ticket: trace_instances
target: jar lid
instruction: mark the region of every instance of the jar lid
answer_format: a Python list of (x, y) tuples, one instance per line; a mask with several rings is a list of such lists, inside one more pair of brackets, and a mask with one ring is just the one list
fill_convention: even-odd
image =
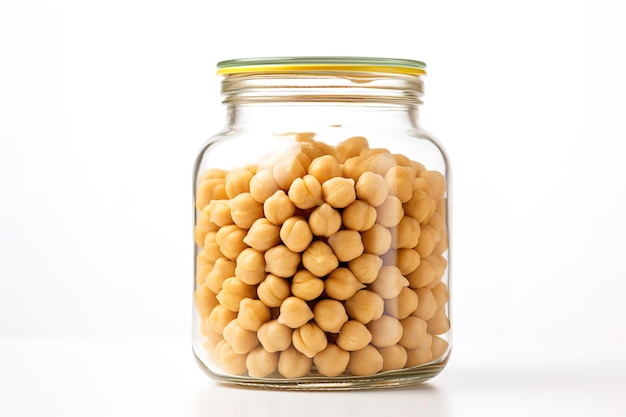
[(336, 57), (312, 56), (310, 57), (287, 57), (253, 58), (236, 59), (222, 61), (217, 64), (217, 74), (222, 75), (264, 73), (322, 72), (348, 71), (353, 72), (370, 72), (410, 75), (421, 75), (425, 74), (426, 63), (419, 61), (404, 59), (368, 57)]

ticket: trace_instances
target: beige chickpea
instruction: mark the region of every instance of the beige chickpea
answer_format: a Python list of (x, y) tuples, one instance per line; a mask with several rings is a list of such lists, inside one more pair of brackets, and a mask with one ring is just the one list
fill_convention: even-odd
[(295, 296), (291, 296), (284, 300), (280, 308), (280, 314), (278, 318), (278, 322), (294, 329), (302, 326), (315, 316), (305, 301)]
[(382, 152), (371, 155), (367, 159), (372, 163), (373, 167), (373, 172), (383, 176), (388, 172), (391, 168), (396, 166), (396, 161), (393, 155), (387, 152)]
[(225, 199), (228, 198), (225, 189), (225, 180), (221, 178), (211, 178), (199, 182), (196, 192), (196, 209), (201, 210), (213, 200)]
[(241, 375), (246, 373), (246, 354), (237, 354), (234, 350), (226, 341), (223, 340), (218, 342), (215, 348), (214, 355), (217, 361), (225, 372), (235, 375)]
[(324, 290), (324, 281), (310, 273), (308, 270), (299, 270), (293, 277), (291, 285), (291, 293), (297, 297), (307, 301), (316, 299)]
[(305, 268), (316, 276), (322, 277), (328, 274), (337, 268), (339, 262), (337, 258), (329, 245), (321, 241), (315, 241), (302, 253), (302, 262)]
[(432, 283), (436, 285), (437, 280), (440, 279), (445, 269), (445, 267), (441, 260), (436, 255), (432, 254), (426, 258), (421, 259), (420, 264), (413, 272), (407, 275), (411, 288), (419, 288), (426, 287)]
[(350, 353), (350, 359), (347, 368), (353, 375), (360, 376), (366, 376), (378, 373), (383, 367), (383, 357), (374, 346), (368, 345), (362, 349)]
[(450, 323), (449, 319), (446, 315), (444, 308), (438, 308), (433, 317), (426, 321), (427, 325), (427, 330), (429, 334), (436, 335), (440, 335), (445, 333), (450, 330)]
[(420, 288), (413, 290), (419, 299), (418, 306), (412, 314), (414, 316), (420, 318), (424, 320), (428, 320), (433, 317), (436, 312), (438, 307), (438, 303), (431, 290), (424, 288)]
[(433, 249), (433, 253), (440, 254), (440, 255), (444, 253), (448, 248), (448, 235), (444, 228), (441, 234), (441, 239), (436, 243), (434, 248)]
[(382, 204), (388, 196), (388, 188), (387, 183), (382, 175), (377, 174), (374, 172), (367, 171), (361, 175), (356, 183), (356, 193), (359, 199), (365, 201), (371, 206), (376, 207)]
[(218, 303), (215, 292), (211, 291), (207, 286), (203, 284), (198, 287), (194, 292), (194, 298), (196, 307), (201, 317), (207, 317), (213, 309)]
[(293, 276), (297, 270), (300, 260), (300, 254), (292, 252), (285, 245), (278, 245), (265, 252), (264, 256), (266, 264), (265, 270), (271, 274), (284, 278)]
[(422, 319), (412, 316), (410, 316), (400, 321), (403, 329), (402, 337), (398, 343), (408, 349), (413, 349), (423, 347), (428, 347), (431, 337), (427, 333), (427, 323)]
[(421, 228), (418, 221), (409, 216), (404, 216), (400, 221), (398, 225), (392, 233), (392, 236), (396, 239), (392, 239), (392, 249), (395, 245), (395, 249), (410, 249), (415, 247), (418, 243), (421, 233)]
[(420, 191), (424, 192), (429, 195), (433, 194), (432, 193), (432, 188), (427, 180), (419, 177), (414, 180), (413, 185), (413, 192)]
[(237, 318), (226, 325), (223, 331), (223, 337), (237, 354), (246, 354), (256, 347), (259, 343), (258, 339), (254, 331), (247, 330), (242, 327)]
[(358, 291), (350, 298), (345, 301), (345, 307), (350, 317), (364, 324), (366, 324), (373, 320), (379, 319), (383, 313), (385, 305), (385, 301), (377, 294), (371, 291), (364, 289)]
[(221, 251), (218, 242), (216, 241), (217, 237), (217, 232), (208, 232), (205, 237), (202, 253), (203, 253), (205, 259), (209, 262), (216, 262), (216, 260), (225, 256)]
[(359, 281), (364, 284), (370, 284), (375, 280), (383, 263), (382, 259), (378, 256), (368, 253), (364, 253), (348, 263), (348, 267)]
[(250, 193), (240, 193), (229, 201), (228, 205), (231, 211), (230, 213), (233, 221), (237, 226), (243, 229), (249, 229), (253, 223), (264, 215), (263, 209), (263, 205), (255, 200)]
[(280, 323), (276, 319), (263, 323), (257, 331), (257, 336), (264, 349), (269, 352), (277, 352), (286, 350), (291, 344), (292, 334), (293, 330), (287, 326)]
[(234, 223), (231, 216), (231, 212), (229, 206), (229, 200), (212, 200), (207, 206), (210, 212), (210, 221), (220, 227), (232, 224)]
[(343, 325), (336, 340), (337, 345), (341, 348), (347, 351), (354, 351), (362, 349), (370, 343), (372, 339), (372, 335), (366, 326), (362, 323), (356, 320), (350, 320)]
[(412, 199), (403, 204), (404, 213), (414, 218), (420, 223), (426, 222), (435, 211), (436, 207), (436, 201), (423, 191), (418, 190), (413, 193)]
[(430, 349), (432, 354), (432, 359), (439, 359), (445, 354), (448, 349), (448, 342), (442, 338), (438, 336), (432, 336), (432, 340)]
[(284, 378), (295, 378), (307, 375), (310, 371), (312, 366), (313, 360), (300, 352), (292, 346), (279, 354), (278, 365), (278, 371)]
[(269, 274), (265, 278), (263, 282), (261, 282), (257, 288), (257, 296), (264, 304), (270, 307), (279, 307), (282, 303), (290, 294), (290, 288), (289, 283), (286, 279)]
[(358, 281), (358, 280), (350, 270), (344, 267), (335, 269), (331, 272), (324, 282), (325, 290), (329, 297), (339, 300), (346, 300), (351, 297), (360, 289), (366, 286)]
[(235, 262), (224, 258), (220, 258), (216, 260), (216, 261), (211, 271), (207, 275), (205, 279), (205, 283), (211, 290), (217, 294), (221, 291), (223, 283), (226, 279), (235, 276)]
[(422, 365), (431, 361), (433, 357), (431, 352), (429, 348), (421, 348), (411, 349), (407, 349), (407, 360), (406, 367), (410, 367), (415, 366)]
[(373, 169), (373, 165), (367, 160), (359, 156), (355, 156), (346, 160), (343, 165), (342, 169), (342, 173), (345, 178), (352, 178), (356, 183), (363, 173), (367, 172), (371, 172)]
[(313, 311), (315, 321), (322, 330), (332, 333), (337, 333), (348, 320), (345, 308), (342, 303), (336, 300), (326, 299), (317, 302)]
[(257, 332), (262, 324), (270, 320), (270, 309), (262, 301), (249, 298), (245, 298), (240, 302), (240, 306), (238, 316), (238, 322), (244, 329)]
[(196, 286), (199, 286), (205, 283), (207, 275), (213, 270), (214, 262), (209, 259), (204, 253), (203, 251), (199, 251), (196, 260)]
[(256, 285), (263, 281), (265, 277), (265, 262), (263, 253), (251, 248), (246, 248), (241, 252), (237, 258), (235, 271), (234, 275), (246, 284), (251, 285)]
[(200, 327), (200, 331), (201, 335), (207, 339), (205, 344), (202, 346), (211, 354), (215, 347), (218, 342), (223, 339), (222, 335), (214, 330), (208, 317), (205, 317), (202, 321)]
[(372, 228), (361, 233), (361, 236), (364, 247), (364, 252), (376, 255), (383, 255), (391, 248), (392, 235), (389, 229), (377, 223), (376, 222)]
[(211, 312), (208, 318), (208, 322), (214, 331), (219, 334), (223, 334), (224, 328), (232, 321), (236, 319), (237, 313), (230, 310), (226, 308), (221, 305), (217, 305)]
[(256, 294), (256, 287), (248, 285), (244, 283), (236, 277), (230, 277), (223, 281), (221, 291), (217, 294), (217, 298), (222, 306), (223, 306), (234, 312), (238, 312), (241, 300), (245, 298), (253, 298)]
[(395, 196), (390, 195), (385, 198), (382, 204), (378, 205), (376, 208), (377, 215), (376, 222), (386, 227), (392, 227), (398, 225), (403, 217), (404, 213), (402, 202)]
[(363, 253), (364, 249), (360, 234), (358, 231), (350, 230), (341, 230), (328, 238), (328, 243), (337, 257), (342, 262), (348, 262), (358, 257)]
[(433, 251), (436, 244), (441, 238), (440, 234), (433, 228), (429, 226), (423, 226), (421, 230), (421, 234), (418, 242), (415, 249), (419, 252), (421, 258), (425, 258), (429, 256)]
[(403, 203), (407, 202), (412, 198), (413, 192), (413, 185), (415, 178), (415, 174), (412, 169), (402, 166), (394, 166), (388, 170), (384, 177), (389, 189), (389, 194), (395, 196)]
[(225, 171), (227, 170), (216, 168), (209, 168), (203, 172), (199, 178), (199, 182), (207, 179), (218, 178), (224, 179), (229, 171)]
[(308, 173), (319, 181), (320, 184), (322, 184), (326, 181), (332, 178), (336, 177), (340, 177), (342, 174), (342, 170), (337, 160), (334, 156), (330, 155), (323, 155), (313, 160), (310, 165), (308, 169)]
[(317, 206), (323, 203), (322, 189), (321, 183), (312, 175), (306, 175), (302, 178), (298, 178), (293, 181), (288, 192), (288, 196), (295, 206), (301, 209), (309, 209)]
[(273, 175), (280, 187), (284, 190), (288, 190), (292, 182), (297, 178), (301, 178), (306, 174), (306, 170), (302, 164), (301, 160), (296, 157), (291, 157), (291, 156), (282, 159), (275, 164), (272, 170)]
[(278, 244), (280, 240), (280, 226), (275, 225), (265, 218), (258, 218), (251, 226), (243, 240), (244, 243), (256, 250), (263, 252)]
[(400, 248), (397, 252), (397, 265), (403, 275), (407, 276), (406, 275), (412, 272), (419, 266), (420, 262), (420, 256), (417, 250), (405, 248)]
[(339, 163), (344, 163), (347, 159), (358, 156), (362, 150), (368, 148), (369, 146), (367, 139), (361, 136), (356, 136), (347, 139), (339, 143), (336, 147), (336, 157)]
[(439, 282), (439, 283), (431, 289), (432, 293), (436, 300), (439, 307), (444, 307), (449, 300), (449, 294), (447, 286), (443, 282)]
[(334, 344), (328, 344), (326, 348), (314, 356), (313, 361), (318, 371), (322, 375), (332, 377), (341, 375), (346, 369), (350, 359), (350, 354), (346, 351)]
[(435, 211), (428, 219), (424, 224), (434, 229), (441, 234), (445, 234), (446, 226), (445, 222), (445, 218), (440, 214)]
[(309, 246), (313, 238), (313, 235), (307, 221), (302, 217), (296, 216), (285, 220), (280, 229), (280, 237), (285, 246), (292, 252), (302, 252)]
[(324, 201), (335, 208), (342, 208), (346, 207), (356, 199), (355, 182), (352, 178), (334, 177), (322, 183), (322, 189)]
[(248, 375), (252, 377), (262, 378), (268, 376), (276, 370), (278, 362), (278, 353), (272, 353), (265, 350), (262, 346), (258, 346), (247, 355), (246, 362), (246, 367), (248, 371)]
[(370, 285), (370, 289), (378, 294), (385, 299), (390, 299), (398, 296), (403, 288), (409, 286), (409, 281), (403, 276), (398, 268), (394, 266), (382, 266), (374, 282)]
[(230, 225), (220, 228), (216, 233), (215, 240), (219, 247), (219, 249), (223, 255), (234, 261), (237, 257), (247, 246), (243, 241), (247, 232), (235, 225)]
[(225, 182), (225, 189), (227, 197), (231, 199), (242, 193), (248, 193), (250, 190), (250, 181), (253, 177), (253, 173), (246, 169), (236, 169), (231, 171), (226, 175)]
[(376, 221), (377, 214), (376, 209), (363, 200), (356, 200), (342, 211), (342, 219), (343, 223), (346, 228), (358, 231), (364, 231), (370, 229)]
[(324, 350), (327, 346), (327, 337), (323, 330), (318, 327), (315, 323), (310, 322), (294, 330), (292, 337), (292, 343), (295, 348), (309, 358), (313, 358), (318, 353)]
[(418, 176), (426, 169), (424, 165), (422, 163), (412, 160), (410, 162), (411, 167), (412, 167), (416, 175), (417, 176)]
[(446, 184), (444, 176), (440, 172), (431, 170), (426, 170), (420, 173), (420, 178), (426, 179), (429, 183), (433, 191), (431, 195), (435, 200), (444, 197), (446, 190)]
[(403, 328), (401, 322), (397, 319), (387, 315), (383, 315), (378, 320), (374, 320), (368, 323), (366, 326), (372, 335), (372, 344), (377, 347), (388, 347), (398, 343), (402, 337), (403, 333)]
[(197, 219), (196, 223), (194, 227), (194, 240), (197, 245), (202, 248), (204, 244), (205, 237), (208, 232), (214, 232), (218, 230), (219, 226), (211, 222), (210, 217), (210, 213), (211, 213), (209, 205), (206, 205), (203, 209), (199, 211), (197, 215)]
[(394, 346), (376, 348), (383, 358), (383, 366), (381, 370), (383, 372), (398, 369), (402, 369), (405, 365), (407, 361), (407, 353), (405, 348), (398, 344), (395, 344)]
[(406, 156), (402, 154), (393, 154), (393, 156), (395, 160), (397, 165), (404, 167), (410, 168), (413, 175), (414, 176), (416, 176), (415, 171), (412, 167), (410, 159)]
[(403, 287), (397, 297), (385, 300), (385, 312), (386, 314), (399, 319), (404, 319), (410, 316), (417, 308), (419, 301), (418, 296), (415, 291), (407, 287)]
[[(323, 156), (324, 154), (323, 150), (319, 147), (315, 141), (310, 141), (306, 142), (301, 142), (300, 147), (302, 153), (306, 154), (311, 162), (316, 158)], [(310, 169), (310, 163), (309, 166)]]
[(316, 236), (329, 237), (338, 231), (342, 224), (342, 216), (339, 211), (338, 211), (325, 202), (312, 212), (309, 217), (309, 225), (311, 230)]
[(265, 217), (272, 223), (276, 225), (282, 225), (285, 220), (293, 216), (295, 212), (295, 207), (293, 203), (285, 193), (283, 190), (278, 190), (264, 202), (263, 209)]
[(252, 196), (257, 202), (262, 203), (277, 191), (281, 188), (280, 187), (269, 169), (264, 169), (259, 171), (251, 178), (249, 187), (250, 191), (249, 191)]

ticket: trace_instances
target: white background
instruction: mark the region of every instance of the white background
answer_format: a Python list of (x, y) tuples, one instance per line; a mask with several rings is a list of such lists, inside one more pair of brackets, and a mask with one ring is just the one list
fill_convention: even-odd
[(13, 343), (121, 343), (181, 341), (186, 344), (190, 335), (192, 270), (191, 193), (192, 166), (199, 147), (225, 123), (215, 65), (220, 60), (244, 57), (304, 55), (352, 55), (396, 57), (422, 60), (429, 64), (421, 123), (445, 145), (453, 166), (453, 305), (454, 349), (448, 372), (455, 370), (548, 368), (560, 372), (579, 369), (626, 369), (626, 263), (626, 175), (623, 170), (626, 153), (626, 6), (621, 1), (325, 1), (306, 2), (286, 1), (4, 1), (0, 2), (0, 339)]

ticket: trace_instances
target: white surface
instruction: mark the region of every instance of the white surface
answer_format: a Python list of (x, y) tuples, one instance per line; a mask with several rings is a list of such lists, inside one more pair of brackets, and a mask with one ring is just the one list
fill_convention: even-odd
[(51, 416), (253, 416), (282, 417), (303, 416), (435, 416), (513, 416), (622, 417), (626, 411), (626, 370), (595, 370), (583, 367), (567, 371), (546, 369), (505, 370), (472, 368), (459, 369), (452, 364), (429, 383), (410, 388), (361, 392), (318, 393), (245, 390), (217, 385), (205, 376), (193, 361), (188, 343), (184, 341), (98, 342), (0, 340), (0, 415), (16, 417)]

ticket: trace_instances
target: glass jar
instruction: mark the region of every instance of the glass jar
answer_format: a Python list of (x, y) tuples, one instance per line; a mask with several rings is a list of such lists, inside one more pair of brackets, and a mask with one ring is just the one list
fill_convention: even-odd
[(451, 344), (449, 294), (449, 165), (441, 145), (420, 127), (418, 115), (426, 64), (411, 60), (341, 57), (295, 57), (233, 60), (218, 63), (227, 110), (227, 126), (202, 146), (194, 170), (194, 209), (195, 271), (193, 325), (193, 351), (201, 368), (217, 381), (245, 386), (313, 390), (361, 389), (404, 386), (423, 382), (439, 374), (447, 362)]

